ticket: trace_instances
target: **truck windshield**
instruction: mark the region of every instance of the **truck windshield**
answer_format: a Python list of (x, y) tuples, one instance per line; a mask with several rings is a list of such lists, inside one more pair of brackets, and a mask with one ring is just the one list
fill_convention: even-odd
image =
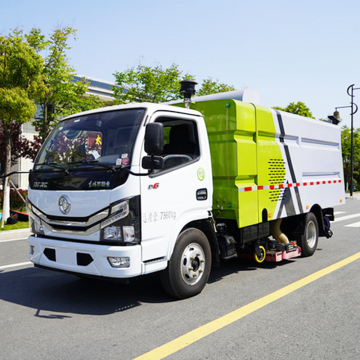
[(35, 166), (36, 170), (71, 168), (90, 166), (107, 168), (107, 166), (120, 165), (130, 165), (133, 147), (140, 124), (144, 116), (145, 110), (137, 108), (138, 109), (131, 109), (101, 112), (72, 118), (62, 121), (56, 126), (41, 149), (36, 159)]

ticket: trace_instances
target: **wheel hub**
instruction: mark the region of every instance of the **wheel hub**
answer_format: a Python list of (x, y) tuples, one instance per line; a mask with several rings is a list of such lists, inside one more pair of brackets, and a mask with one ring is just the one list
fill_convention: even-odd
[(184, 250), (182, 255), (181, 270), (181, 275), (183, 280), (189, 285), (194, 285), (200, 280), (203, 275), (205, 267), (205, 256), (203, 248), (198, 244), (189, 244)]
[(312, 248), (315, 246), (316, 240), (316, 227), (313, 221), (310, 221), (307, 226), (306, 233), (306, 240), (309, 247)]

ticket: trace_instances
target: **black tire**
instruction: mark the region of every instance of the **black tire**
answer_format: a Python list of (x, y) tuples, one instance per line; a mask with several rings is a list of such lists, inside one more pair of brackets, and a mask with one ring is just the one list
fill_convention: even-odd
[(161, 274), (161, 281), (164, 288), (167, 293), (175, 298), (182, 299), (188, 298), (198, 294), (205, 288), (211, 269), (211, 249), (207, 237), (199, 230), (194, 228), (190, 228), (181, 233), (178, 238), (171, 258), (166, 269)]
[(317, 248), (318, 243), (319, 229), (317, 220), (315, 215), (311, 212), (306, 215), (305, 220), (304, 234), (300, 238), (299, 246), (301, 247), (301, 251), (302, 257), (307, 257), (313, 255)]

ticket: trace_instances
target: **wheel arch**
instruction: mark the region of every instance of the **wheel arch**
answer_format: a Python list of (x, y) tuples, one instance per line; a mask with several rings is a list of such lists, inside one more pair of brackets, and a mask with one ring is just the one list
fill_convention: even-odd
[(215, 230), (214, 230), (212, 221), (209, 219), (202, 219), (204, 220), (199, 220), (193, 221), (184, 226), (181, 230), (180, 233), (190, 228), (195, 228), (203, 232), (207, 238), (209, 242), (211, 248), (212, 258), (212, 265), (215, 266), (219, 266), (220, 264), (220, 252), (218, 244), (216, 238)]
[(319, 236), (324, 236), (325, 228), (324, 219), (324, 215), (323, 210), (319, 204), (314, 204), (310, 210), (315, 216), (318, 224), (319, 232)]
[(290, 238), (292, 238), (297, 241), (302, 234), (305, 228), (305, 220), (308, 213), (313, 213), (316, 218), (318, 224), (319, 232), (319, 236), (324, 236), (325, 229), (324, 218), (324, 210), (326, 214), (327, 209), (323, 210), (319, 204), (314, 204), (308, 212), (293, 216), (289, 217), (283, 219), (281, 226), (282, 231)]

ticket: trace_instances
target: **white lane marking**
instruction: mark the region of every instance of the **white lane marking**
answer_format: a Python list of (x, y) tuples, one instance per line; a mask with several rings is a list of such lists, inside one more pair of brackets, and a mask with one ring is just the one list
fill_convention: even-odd
[(333, 213), (335, 214), (333, 215), (337, 215), (345, 213), (347, 212), (342, 211), (337, 211)]
[(357, 223), (348, 224), (350, 225), (345, 225), (345, 227), (351, 227), (360, 228), (360, 222), (355, 222)]
[(2, 270), (10, 268), (23, 266), (27, 265), (26, 266), (34, 264), (31, 262), (24, 262), (22, 263), (12, 264), (10, 265), (0, 266), (0, 270)]
[(333, 222), (338, 222), (354, 218), (359, 217), (360, 217), (360, 213), (356, 213), (358, 214), (354, 214), (340, 217), (334, 220), (336, 221)]
[(17, 241), (24, 241), (29, 239), (27, 238), (23, 238), (19, 239), (15, 239), (5, 240), (0, 240), (0, 244), (3, 243)]

